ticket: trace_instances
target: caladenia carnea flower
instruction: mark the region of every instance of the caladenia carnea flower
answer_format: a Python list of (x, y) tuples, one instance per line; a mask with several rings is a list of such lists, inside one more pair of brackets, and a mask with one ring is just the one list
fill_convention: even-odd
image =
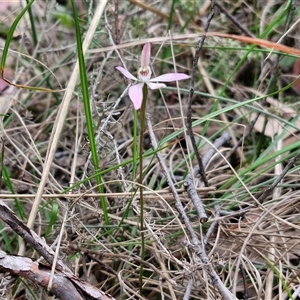
[(163, 88), (167, 86), (162, 83), (157, 82), (169, 82), (183, 80), (191, 77), (183, 73), (167, 73), (151, 79), (152, 72), (150, 68), (151, 48), (150, 43), (146, 43), (143, 48), (141, 55), (141, 66), (138, 71), (138, 78), (132, 75), (129, 71), (124, 68), (119, 66), (115, 68), (120, 71), (124, 76), (130, 79), (134, 80), (138, 82), (129, 88), (129, 96), (136, 110), (139, 110), (141, 107), (143, 99), (143, 87), (145, 83), (149, 88), (153, 90)]

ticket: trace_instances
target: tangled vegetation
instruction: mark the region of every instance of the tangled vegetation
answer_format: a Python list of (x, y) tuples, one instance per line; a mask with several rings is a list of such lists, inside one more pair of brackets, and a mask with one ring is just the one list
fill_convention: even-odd
[(0, 47), (1, 69), (0, 92), (1, 136), (1, 180), (0, 209), (1, 249), (0, 253), (1, 299), (248, 299), (300, 299), (299, 222), (299, 132), (300, 54), (297, 30), (300, 10), (294, 1), (217, 1), (181, 0), (27, 1), (0, 1)]

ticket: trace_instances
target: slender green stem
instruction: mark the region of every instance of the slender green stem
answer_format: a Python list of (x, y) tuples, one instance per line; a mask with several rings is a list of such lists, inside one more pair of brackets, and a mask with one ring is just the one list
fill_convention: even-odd
[[(79, 65), (80, 77), (85, 114), (88, 134), (91, 152), (92, 159), (96, 176), (96, 180), (98, 188), (99, 193), (103, 195), (104, 191), (102, 180), (99, 169), (99, 162), (96, 144), (94, 134), (93, 121), (90, 104), (88, 85), (87, 75), (86, 73), (85, 62), (82, 47), (81, 34), (78, 14), (77, 13), (76, 5), (74, 0), (71, 1), (73, 10), (76, 35), (77, 48)], [(105, 224), (108, 225), (110, 224), (108, 213), (106, 199), (102, 195), (100, 198), (101, 202), (101, 206), (103, 213)]]
[(34, 42), (35, 47), (38, 43), (38, 39), (35, 25), (35, 19), (33, 15), (30, 2), (32, 2), (27, 0), (26, 1), (27, 5), (30, 4), (30, 6), (28, 8), (28, 12), (30, 20), (31, 26), (32, 37)]
[(133, 159), (132, 176), (132, 181), (134, 182), (136, 178), (137, 169), (138, 159), (139, 159), (138, 154), (138, 148), (137, 143), (138, 135), (137, 137), (138, 131), (137, 132), (138, 122), (138, 117), (137, 112), (138, 111), (134, 110), (134, 116), (133, 133)]
[[(143, 98), (142, 105), (140, 113), (140, 139), (139, 164), (140, 168), (139, 173), (140, 173), (139, 178), (140, 203), (140, 220), (141, 242), (141, 260), (144, 260), (145, 256), (145, 246), (144, 225), (144, 210), (143, 189), (143, 145), (146, 117), (145, 118), (146, 110), (146, 106), (147, 92), (148, 92), (146, 83), (145, 85), (144, 83), (143, 90)], [(143, 274), (143, 264), (141, 264), (140, 271), (139, 283), (140, 289), (140, 293), (142, 296)]]

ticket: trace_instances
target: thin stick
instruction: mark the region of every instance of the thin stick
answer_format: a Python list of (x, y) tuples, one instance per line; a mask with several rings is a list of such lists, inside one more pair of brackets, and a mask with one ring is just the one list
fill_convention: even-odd
[(119, 19), (119, 2), (118, 0), (114, 0), (114, 10), (115, 26), (115, 44), (120, 44), (120, 36)]
[[(8, 225), (12, 228), (12, 230), (20, 236), (41, 255), (51, 267), (54, 263), (54, 251), (47, 245), (43, 239), (21, 221), (9, 207), (5, 203), (0, 200), (0, 218)], [(37, 262), (32, 262), (28, 257), (14, 256), (10, 256), (0, 250), (0, 272), (4, 270), (8, 271), (12, 274), (16, 274), (25, 278), (28, 278), (33, 281), (46, 288), (51, 277), (50, 266), (49, 271), (45, 271), (45, 266), (40, 269)], [(63, 262), (60, 258), (58, 258), (55, 267), (56, 271), (53, 277), (53, 285), (50, 287), (52, 292), (59, 290), (64, 286), (71, 291), (71, 288), (74, 292), (79, 289), (91, 297), (88, 299), (95, 299), (112, 300), (114, 299), (97, 288), (77, 278), (73, 273)], [(59, 284), (58, 278), (64, 278), (63, 282), (73, 283), (69, 286)], [(82, 299), (80, 298), (65, 298), (57, 296), (60, 299)], [(21, 270), (23, 266), (25, 270)], [(26, 266), (27, 262), (30, 265)]]
[(288, 171), (295, 163), (300, 156), (300, 150), (295, 156), (291, 158), (286, 166), (283, 170), (282, 172), (268, 188), (264, 190), (260, 196), (257, 199), (261, 204), (265, 198), (270, 194), (271, 194), (274, 189), (281, 181), (284, 177)]
[(193, 278), (191, 277), (188, 282), (186, 289), (185, 296), (184, 294), (183, 300), (189, 300), (190, 298), (190, 296), (193, 284)]
[[(167, 182), (170, 188), (175, 200), (175, 207), (179, 213), (192, 239), (191, 243), (187, 243), (189, 248), (191, 248), (198, 257), (199, 257), (203, 264), (203, 267), (208, 274), (211, 278), (212, 284), (215, 286), (222, 296), (222, 300), (232, 300), (236, 298), (230, 293), (222, 282), (218, 275), (214, 269), (205, 251), (202, 247), (201, 243), (196, 234), (185, 212), (179, 196), (177, 192), (171, 177), (169, 171), (162, 158), (160, 152), (157, 152), (156, 155), (163, 172), (166, 177)], [(146, 114), (147, 123), (151, 142), (153, 149), (157, 151), (158, 147), (155, 136), (153, 131), (151, 122), (149, 114)]]
[(245, 27), (240, 23), (242, 22), (237, 21), (236, 18), (229, 13), (220, 3), (216, 2), (216, 6), (220, 9), (220, 11), (224, 13), (237, 28), (246, 35), (254, 38), (255, 36)]
[(216, 0), (212, 2), (211, 10), (205, 27), (205, 34), (200, 38), (195, 54), (193, 62), (191, 76), (190, 85), (190, 89), (188, 99), (187, 123), (187, 132), (190, 137), (194, 152), (196, 156), (198, 163), (199, 169), (199, 173), (203, 182), (205, 186), (209, 186), (205, 173), (205, 172), (202, 160), (200, 155), (198, 151), (196, 142), (192, 129), (192, 100), (194, 92), (194, 83), (198, 61), (200, 56), (200, 52), (203, 46), (210, 23), (214, 15), (214, 7), (216, 3)]
[[(201, 199), (196, 190), (194, 182), (194, 177), (196, 177), (199, 172), (199, 165), (197, 165), (186, 177), (185, 181), (184, 182), (184, 186), (197, 211), (201, 223), (203, 223), (207, 222), (208, 218), (205, 212)], [(209, 148), (205, 154), (202, 159), (203, 167), (205, 168), (211, 158), (221, 146), (229, 142), (231, 138), (230, 134), (227, 132), (223, 132), (223, 133), (220, 138), (216, 139), (212, 147)]]
[(216, 227), (218, 226), (218, 219), (221, 215), (220, 205), (219, 207), (219, 205), (215, 205), (215, 217), (217, 220), (213, 221), (210, 226), (206, 233), (206, 234), (203, 240), (204, 245), (207, 245), (208, 241), (210, 237), (214, 232)]

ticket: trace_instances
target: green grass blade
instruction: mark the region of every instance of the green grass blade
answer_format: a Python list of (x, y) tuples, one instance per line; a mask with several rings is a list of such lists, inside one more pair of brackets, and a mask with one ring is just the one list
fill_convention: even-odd
[[(7, 186), (13, 195), (14, 194), (16, 193), (13, 185), (11, 181), (10, 175), (5, 165), (1, 166), (3, 167), (2, 172), (3, 170), (3, 178)], [(14, 198), (15, 202), (16, 210), (14, 210), (17, 214), (22, 220), (26, 220), (26, 215), (23, 208), (21, 201), (17, 198)]]
[[(33, 14), (32, 15), (31, 4), (28, 8), (28, 12), (30, 20), (32, 32), (32, 35), (35, 47), (38, 43), (37, 33), (36, 31), (35, 20)], [(30, 3), (28, 2), (30, 1), (26, 0), (27, 5)]]
[(11, 27), (7, 35), (6, 41), (4, 47), (2, 56), (1, 61), (1, 75), (3, 76), (4, 69), (8, 52), (11, 40), (12, 40), (14, 32), (19, 22), (27, 11), (31, 6), (34, 2), (36, 0), (31, 0), (25, 7), (21, 12), (16, 18), (11, 26)]
[[(80, 78), (84, 107), (87, 126), (88, 135), (89, 139), (92, 158), (93, 163), (96, 175), (96, 180), (98, 187), (99, 193), (103, 193), (104, 189), (102, 183), (102, 178), (99, 172), (99, 162), (94, 133), (93, 121), (91, 112), (89, 95), (88, 84), (84, 58), (83, 53), (81, 35), (79, 20), (75, 3), (73, 0), (71, 0), (74, 17), (74, 21), (76, 33), (77, 48), (78, 54)], [(107, 226), (109, 223), (109, 219), (105, 197), (101, 196), (100, 198), (101, 202), (101, 205), (103, 212), (105, 223)]]
[(53, 203), (52, 206), (50, 216), (50, 221), (46, 231), (45, 234), (46, 237), (51, 233), (52, 229), (56, 222), (58, 215), (59, 211), (59, 207), (57, 203)]

